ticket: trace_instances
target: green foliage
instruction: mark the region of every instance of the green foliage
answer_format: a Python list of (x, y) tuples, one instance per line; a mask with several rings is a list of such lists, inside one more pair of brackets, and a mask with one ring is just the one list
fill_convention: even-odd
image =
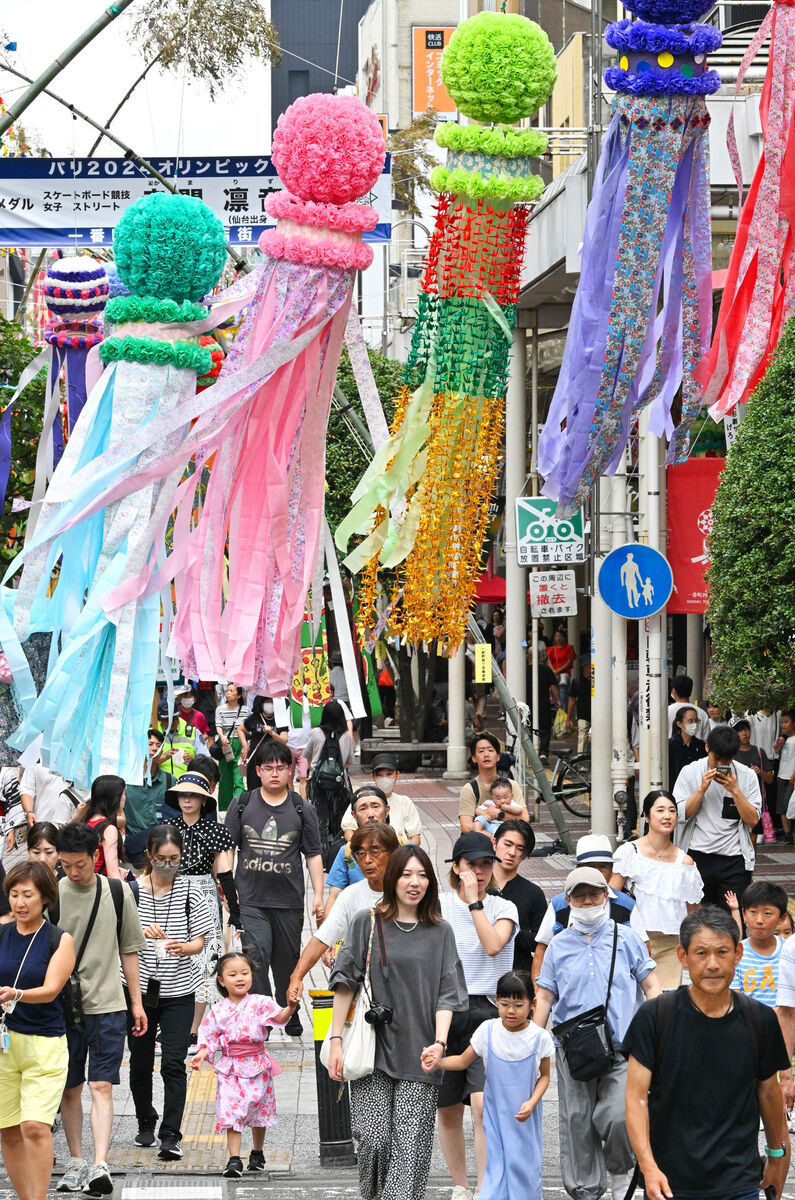
[(429, 175), (438, 162), (430, 148), (436, 122), (436, 111), (430, 108), (425, 113), (415, 119), (405, 128), (394, 131), (388, 138), (387, 148), (392, 157), (392, 179), (394, 206), (411, 216), (419, 216), (421, 212), (418, 201), (418, 193), (430, 194)]
[[(332, 404), (326, 446), (326, 514), (333, 532), (350, 508), (350, 497), (369, 463), (370, 454), (364, 452), (337, 408)], [(373, 350), (369, 350), (370, 361), (388, 425), (392, 423), (397, 395), (403, 383), (404, 365)], [(344, 349), (337, 374), (337, 385), (364, 421), (364, 416), (347, 350)]]
[(265, 59), (277, 67), (282, 58), (277, 31), (266, 15), (266, 7), (258, 0), (146, 0), (136, 6), (136, 20), (130, 36), (148, 61), (156, 56), (163, 70), (180, 68), (184, 64), (190, 76), (205, 82), (213, 99), (230, 81), (240, 77), (251, 57)]
[(556, 58), (551, 42), (539, 25), (519, 15), (483, 11), (461, 23), (445, 51), (442, 60), (442, 76), (445, 86), (461, 112), (481, 123), (499, 122), (514, 123), (533, 114), (545, 103), (553, 89), (557, 72)]
[(730, 451), (713, 508), (714, 526), (710, 540), (712, 562), (707, 575), (710, 595), (708, 613), (713, 639), (713, 670), (710, 692), (735, 711), (788, 708), (795, 697), (795, 543), (793, 536), (793, 482), (795, 478), (795, 410), (791, 401), (795, 384), (795, 319), (788, 321), (775, 356), (753, 396)]
[[(12, 463), (6, 494), (6, 512), (0, 515), (0, 560), (10, 561), (21, 548), (27, 521), (25, 513), (11, 514), (11, 505), (14, 498), (31, 499), (33, 490), (35, 462), (42, 426), (46, 373), (41, 371), (15, 402), (11, 419)], [(23, 370), (39, 351), (24, 335), (17, 324), (6, 320), (0, 315), (0, 383), (15, 388)], [(5, 405), (13, 393), (4, 387), (0, 394), (0, 404)]]

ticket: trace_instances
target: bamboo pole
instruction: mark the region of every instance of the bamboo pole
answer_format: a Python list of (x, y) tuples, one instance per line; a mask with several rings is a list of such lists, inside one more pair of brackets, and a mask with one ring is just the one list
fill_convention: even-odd
[[(168, 190), (173, 193), (177, 192), (176, 186), (164, 176), (150, 163), (139, 155), (126, 143), (105, 127), (59, 95), (44, 87), (42, 92), (69, 110), (76, 117), (80, 118), (95, 129), (101, 132), (111, 141), (124, 151), (124, 156), (160, 182)], [(241, 258), (228, 242), (225, 249), (238, 271), (249, 273), (251, 268), (245, 259)], [(0, 63), (0, 68), (23, 80), (29, 81), (29, 77), (5, 63)]]
[(129, 6), (134, 0), (117, 0), (106, 8), (103, 14), (98, 18), (50, 64), (42, 74), (35, 80), (29, 86), (16, 101), (9, 106), (6, 113), (0, 120), (0, 135), (7, 131), (10, 127), (46, 87), (85, 47)]

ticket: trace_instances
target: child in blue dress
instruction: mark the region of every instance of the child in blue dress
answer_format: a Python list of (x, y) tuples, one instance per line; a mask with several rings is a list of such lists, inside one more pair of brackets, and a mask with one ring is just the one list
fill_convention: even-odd
[(506, 973), (498, 981), (496, 999), (499, 1018), (485, 1022), (476, 1029), (469, 1046), (461, 1055), (444, 1057), (434, 1065), (446, 1070), (465, 1070), (478, 1056), (484, 1060), (486, 1077), (484, 1095), (484, 1127), (487, 1145), (487, 1164), (479, 1200), (542, 1200), (541, 1181), (542, 1155), (542, 1097), (550, 1083), (550, 1064), (554, 1049), (551, 1035), (531, 1021), (535, 1000), (532, 979), (529, 973), (520, 970)]

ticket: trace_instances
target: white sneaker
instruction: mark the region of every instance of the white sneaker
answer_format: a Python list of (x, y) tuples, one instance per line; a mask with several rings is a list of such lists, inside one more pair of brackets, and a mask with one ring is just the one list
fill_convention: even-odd
[(95, 1195), (110, 1195), (113, 1191), (113, 1183), (109, 1167), (106, 1161), (101, 1161), (88, 1170), (88, 1177), (83, 1189), (84, 1193)]
[(65, 1173), (54, 1189), (58, 1192), (81, 1192), (88, 1177), (88, 1167), (85, 1159), (72, 1157)]
[(470, 1188), (457, 1185), (452, 1190), (451, 1200), (473, 1200), (473, 1194)]

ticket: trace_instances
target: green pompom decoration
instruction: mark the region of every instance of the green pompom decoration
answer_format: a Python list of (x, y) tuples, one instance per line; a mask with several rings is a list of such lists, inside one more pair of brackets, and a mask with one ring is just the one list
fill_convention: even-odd
[(485, 177), (478, 171), (469, 171), (459, 168), (452, 171), (443, 166), (437, 166), (430, 174), (429, 181), (433, 190), (440, 193), (449, 193), (455, 195), (465, 195), (474, 200), (499, 201), (511, 203), (529, 203), (537, 201), (544, 191), (544, 182), (541, 177), (534, 175), (518, 177), (501, 174), (495, 174)]
[(545, 103), (552, 91), (557, 75), (555, 54), (551, 42), (539, 25), (520, 15), (482, 12), (460, 23), (444, 52), (441, 66), (443, 82), (461, 112), (481, 123), (514, 123), (533, 114)]
[(477, 125), (462, 125), (452, 122), (443, 122), (438, 125), (434, 135), (434, 140), (438, 146), (455, 151), (472, 152), (506, 158), (522, 158), (537, 157), (546, 151), (548, 144), (547, 135), (536, 129), (521, 129), (508, 125), (500, 125), (494, 128), (487, 128)]
[(215, 287), (222, 272), (226, 257), (224, 228), (221, 222), (205, 204), (197, 198), (168, 193), (156, 193), (140, 199), (127, 208), (114, 233), (114, 255), (119, 275), (133, 294), (181, 303), (187, 300), (197, 302)]

